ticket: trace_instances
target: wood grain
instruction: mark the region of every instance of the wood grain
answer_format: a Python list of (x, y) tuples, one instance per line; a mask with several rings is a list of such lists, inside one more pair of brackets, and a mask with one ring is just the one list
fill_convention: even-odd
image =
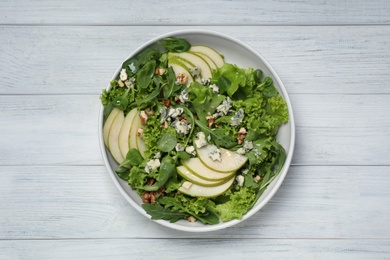
[(336, 239), (322, 240), (302, 239), (296, 240), (290, 239), (207, 239), (108, 239), (77, 240), (52, 240), (0, 241), (0, 257), (4, 259), (77, 259), (186, 259), (203, 259), (211, 257), (215, 259), (257, 259), (261, 258), (274, 259), (347, 259), (387, 259), (389, 254), (390, 241), (385, 239), (377, 240), (360, 239), (356, 240), (340, 240)]
[(82, 24), (93, 25), (171, 25), (222, 25), (226, 26), (233, 25), (310, 25), (371, 24), (388, 24), (390, 20), (388, 15), (390, 11), (389, 1), (366, 1), (350, 0), (344, 1), (330, 0), (312, 1), (308, 0), (300, 1), (293, 1), (289, 0), (277, 2), (271, 0), (261, 1), (246, 0), (241, 2), (220, 0), (214, 1), (180, 1), (176, 0), (165, 2), (161, 2), (156, 0), (144, 2), (119, 0), (113, 4), (108, 1), (84, 1), (80, 2), (75, 0), (67, 1), (32, 1), (27, 3), (20, 1), (1, 1), (0, 6), (0, 24), (78, 25)]
[(388, 189), (390, 166), (292, 166), (282, 186), (268, 204), (259, 212), (239, 225), (220, 231), (208, 233), (189, 233), (172, 230), (150, 221), (130, 206), (113, 184), (104, 166), (0, 166), (0, 186), (1, 197), (0, 218), (0, 240), (9, 239), (66, 239), (89, 238), (146, 238), (211, 238), (226, 239), (230, 238), (317, 239), (357, 239), (361, 238), (372, 239), (389, 239), (390, 227), (387, 223), (390, 212), (390, 193)]
[[(106, 87), (117, 68), (139, 46), (161, 34), (182, 29), (183, 27), (156, 26), (88, 27), (82, 26), (75, 27), (61, 26), (49, 27), (3, 26), (0, 30), (0, 38), (4, 39), (0, 53), (0, 80), (2, 84), (0, 94), (97, 94)], [(199, 27), (225, 33), (243, 41), (263, 55), (275, 69), (284, 83), (289, 93), (323, 93), (376, 94), (389, 93), (390, 69), (390, 26), (357, 26), (341, 27), (293, 26), (289, 27), (269, 26), (231, 26), (227, 27)]]

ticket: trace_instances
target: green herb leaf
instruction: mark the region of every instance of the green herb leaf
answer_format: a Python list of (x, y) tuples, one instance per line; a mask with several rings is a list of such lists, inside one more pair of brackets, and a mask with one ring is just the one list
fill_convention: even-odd
[(162, 160), (158, 174), (156, 178), (156, 183), (150, 186), (147, 185), (143, 187), (144, 190), (149, 191), (155, 191), (163, 187), (170, 177), (176, 174), (176, 168), (174, 160), (168, 156), (165, 156)]
[(142, 207), (146, 212), (148, 214), (151, 216), (151, 219), (156, 220), (162, 219), (170, 221), (171, 223), (176, 222), (181, 219), (186, 219), (189, 215), (189, 214), (176, 211), (173, 211), (167, 208), (162, 207), (160, 204), (156, 203), (154, 204), (143, 204)]
[(163, 90), (164, 99), (165, 98), (169, 98), (174, 93), (176, 82), (175, 84), (176, 79), (175, 74), (172, 68), (173, 67), (169, 67), (168, 69), (167, 76), (168, 83), (164, 85)]
[(218, 147), (222, 147), (221, 146), (229, 149), (230, 148), (234, 147), (237, 143), (231, 138), (225, 134), (225, 130), (221, 129), (211, 129), (209, 128), (204, 124), (198, 120), (195, 120), (195, 124), (199, 126), (203, 132), (207, 135), (207, 134), (211, 136), (211, 138)]
[(130, 90), (129, 88), (122, 94), (124, 95), (118, 96), (112, 101), (112, 105), (122, 110), (125, 110), (128, 104), (128, 95)]
[(191, 44), (186, 40), (182, 38), (177, 38), (167, 37), (169, 38), (165, 38), (161, 41), (157, 43), (164, 47), (169, 51), (174, 52), (184, 52), (188, 51), (191, 47)]
[(155, 72), (156, 62), (155, 60), (152, 60), (148, 62), (138, 71), (137, 75), (137, 79), (136, 82), (137, 82), (139, 87), (143, 89), (145, 89), (149, 86), (151, 82)]
[(174, 149), (176, 145), (177, 141), (177, 139), (175, 135), (171, 133), (164, 133), (161, 137), (157, 143), (158, 147), (159, 150), (163, 152), (168, 152)]

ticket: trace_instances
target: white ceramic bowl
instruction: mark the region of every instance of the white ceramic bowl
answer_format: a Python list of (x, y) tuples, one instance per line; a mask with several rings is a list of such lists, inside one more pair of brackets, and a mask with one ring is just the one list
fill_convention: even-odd
[[(274, 84), (287, 103), (289, 115), (289, 122), (280, 128), (277, 137), (278, 142), (285, 148), (287, 155), (285, 163), (277, 178), (270, 184), (252, 209), (239, 220), (234, 220), (213, 225), (207, 225), (203, 224), (199, 221), (191, 223), (186, 220), (181, 220), (175, 223), (163, 220), (157, 220), (156, 222), (162, 225), (173, 229), (191, 232), (203, 232), (219, 230), (225, 228), (235, 225), (247, 219), (260, 210), (273, 196), (281, 185), (288, 171), (291, 161), (293, 153), (295, 141), (295, 126), (292, 108), (287, 92), (281, 80), (269, 63), (255, 50), (244, 43), (230, 36), (218, 32), (205, 30), (190, 29), (171, 32), (160, 36), (147, 42), (134, 51), (128, 58), (134, 56), (144, 49), (164, 38), (171, 37), (185, 38), (193, 45), (206, 45), (212, 47), (224, 55), (226, 62), (232, 63), (244, 68), (250, 67), (261, 69), (266, 76), (270, 76), (274, 79)], [(119, 178), (114, 171), (117, 165), (104, 145), (102, 133), (103, 123), (103, 106), (101, 106), (99, 121), (99, 133), (100, 145), (105, 164), (112, 179), (119, 190), (131, 205), (144, 216), (150, 219), (150, 216), (145, 212), (141, 206), (142, 202), (138, 194), (130, 188), (127, 182)], [(121, 65), (115, 73), (112, 80), (116, 79), (121, 69)]]

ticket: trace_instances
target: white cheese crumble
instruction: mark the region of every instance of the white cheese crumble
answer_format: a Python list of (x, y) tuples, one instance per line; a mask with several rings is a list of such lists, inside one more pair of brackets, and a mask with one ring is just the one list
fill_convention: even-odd
[(124, 82), (127, 80), (128, 76), (126, 72), (126, 69), (122, 69), (120, 72), (120, 80)]
[(254, 147), (252, 141), (245, 141), (243, 147), (246, 151), (249, 151), (253, 149)]
[(187, 135), (189, 132), (191, 128), (191, 125), (181, 121), (176, 120), (172, 123), (172, 127), (174, 127), (177, 133), (181, 135)]
[(184, 151), (184, 147), (181, 143), (177, 143), (175, 147), (175, 149), (177, 152)]
[(241, 171), (243, 175), (246, 175), (249, 171), (249, 169), (245, 168), (247, 169), (244, 169)]
[(195, 156), (196, 154), (196, 152), (194, 146), (189, 146), (185, 148), (185, 151), (189, 154)]
[(233, 126), (237, 126), (242, 123), (242, 122), (244, 118), (244, 112), (242, 108), (240, 108), (235, 114), (234, 116), (230, 118), (230, 124)]
[(179, 96), (179, 99), (181, 103), (187, 103), (189, 99), (188, 89), (186, 88), (182, 90)]
[(216, 110), (217, 111), (217, 115), (227, 115), (227, 112), (228, 114), (230, 107), (231, 109), (231, 105), (232, 99), (231, 101), (230, 97), (226, 97), (225, 101), (224, 99), (222, 103), (222, 104), (219, 105)]
[(201, 84), (205, 86), (208, 86), (209, 85), (211, 80), (208, 78), (202, 78), (201, 80)]
[(219, 92), (219, 87), (215, 84), (213, 84), (208, 87), (211, 89), (212, 89), (213, 93), (218, 94)]
[(190, 181), (185, 181), (182, 185), (183, 188), (188, 189), (192, 186), (193, 183), (189, 182)]
[(238, 149), (237, 148), (236, 153), (237, 153), (241, 155), (245, 155), (245, 151), (246, 152), (244, 148), (242, 147)]
[(194, 142), (197, 148), (201, 148), (207, 145), (208, 143), (206, 139), (206, 137), (204, 133), (203, 132), (199, 132), (198, 134), (197, 132), (196, 138)]
[(244, 176), (240, 175), (236, 176), (236, 179), (238, 186), (243, 186), (244, 182)]
[(157, 152), (154, 156), (153, 158), (156, 159), (160, 159), (161, 157), (161, 152)]
[(135, 78), (129, 78), (129, 79), (125, 81), (125, 85), (129, 88), (134, 88), (135, 82)]
[(216, 148), (208, 154), (211, 160), (212, 159), (214, 161), (222, 161), (221, 154), (220, 150), (217, 148)]
[(189, 68), (189, 71), (191, 75), (195, 78), (199, 77), (201, 73), (201, 68), (197, 66)]
[(171, 107), (170, 109), (169, 107), (168, 113), (168, 117), (171, 117), (173, 119), (181, 115), (183, 112), (184, 111), (183, 108), (180, 107), (176, 108)]
[(148, 173), (152, 173), (151, 172), (159, 167), (160, 167), (160, 160), (158, 159), (150, 159), (152, 160), (148, 161), (145, 167), (145, 171)]

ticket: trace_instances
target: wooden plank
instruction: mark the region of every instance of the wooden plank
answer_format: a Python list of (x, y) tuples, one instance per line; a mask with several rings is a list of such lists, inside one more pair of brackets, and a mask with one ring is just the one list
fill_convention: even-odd
[(41, 239), (114, 238), (148, 239), (153, 238), (210, 238), (218, 239), (241, 238), (304, 239), (355, 239), (364, 238), (376, 240), (389, 238), (390, 230), (388, 222), (390, 199), (390, 166), (292, 166), (283, 184), (268, 204), (259, 212), (246, 221), (235, 226), (216, 232), (195, 234), (171, 230), (149, 220), (132, 208), (115, 187), (104, 166), (0, 166), (0, 240)]
[[(2, 138), (2, 144), (0, 148), (0, 165), (103, 165), (99, 144), (98, 133), (98, 120), (100, 109), (99, 95), (6, 95), (0, 97), (0, 134)], [(293, 164), (303, 165), (390, 165), (390, 159), (388, 155), (390, 151), (390, 118), (386, 115), (390, 108), (390, 95), (332, 95), (292, 94), (291, 97), (296, 121), (297, 139)]]
[[(164, 33), (183, 29), (183, 27), (172, 27), (166, 26), (150, 27), (146, 26), (80, 27), (57, 26), (53, 27), (14, 27), (2, 26), (0, 30), (2, 45), (0, 52), (0, 80), (2, 84), (0, 94), (98, 94), (107, 86), (113, 74), (130, 53), (144, 43)], [(289, 93), (341, 93), (360, 94), (364, 93), (375, 94), (389, 93), (390, 69), (390, 26), (357, 26), (343, 27), (293, 26), (289, 27), (269, 26), (233, 26), (229, 27), (200, 27), (225, 33), (243, 41), (262, 54), (271, 64), (279, 74)]]
[(277, 2), (269, 0), (259, 2), (254, 0), (240, 2), (219, 0), (215, 1), (181, 1), (175, 0), (167, 2), (153, 1), (144, 2), (140, 1), (128, 1), (120, 0), (113, 4), (107, 1), (72, 1), (35, 1), (26, 3), (22, 1), (2, 1), (0, 5), (0, 24), (27, 24), (56, 25), (60, 24), (75, 25), (85, 24), (90, 25), (110, 25), (114, 24), (127, 25), (197, 25), (201, 24), (220, 25), (289, 25), (360, 24), (388, 24), (390, 20), (388, 15), (390, 11), (389, 2), (384, 0), (368, 1), (349, 0), (345, 1), (330, 0), (324, 1), (289, 1)]
[(328, 240), (294, 239), (208, 239), (167, 239), (113, 239), (61, 240), (33, 240), (11, 241), (0, 241), (0, 256), (4, 259), (120, 259), (203, 259), (208, 257), (214, 259), (257, 259), (261, 258), (274, 259), (361, 259), (388, 259), (390, 243), (389, 239), (377, 240), (362, 239), (354, 240), (344, 240), (332, 239)]

